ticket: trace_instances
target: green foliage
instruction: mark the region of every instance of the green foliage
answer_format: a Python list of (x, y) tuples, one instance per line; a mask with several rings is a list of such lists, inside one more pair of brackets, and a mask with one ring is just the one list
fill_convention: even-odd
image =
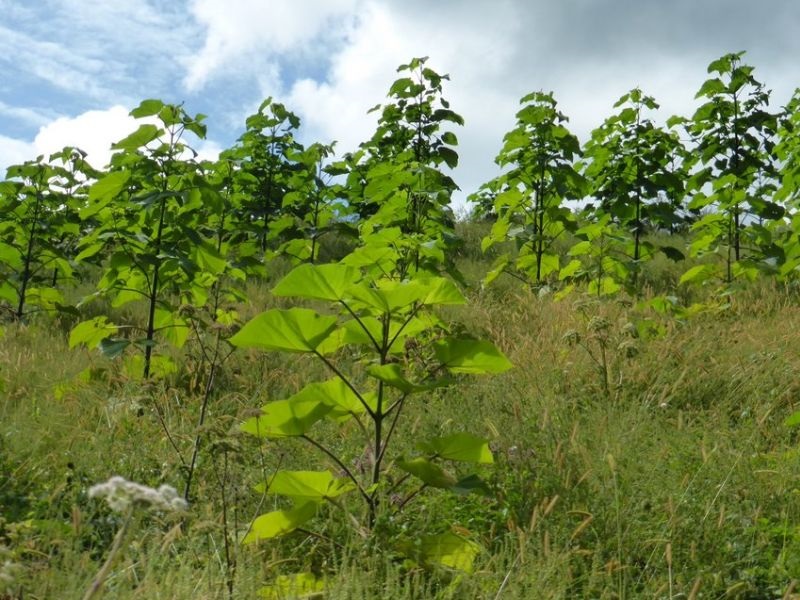
[[(527, 95), (497, 159), (504, 172), (474, 195), (485, 203), (486, 221), (470, 223), (472, 246), (459, 251), (448, 204), (456, 187), (446, 170), (457, 164), (456, 115), (442, 96), (444, 80), (420, 58), (402, 66), (373, 136), (356, 151), (336, 158), (333, 145), (297, 143), (300, 119), (269, 98), (247, 122), (244, 136), (216, 162), (199, 162), (185, 137), (204, 137), (203, 116), (149, 99), (131, 112), (141, 126), (116, 144), (110, 167), (98, 173), (73, 149), (13, 167), (0, 187), (0, 303), (16, 321), (0, 327), (0, 477), (6, 482), (0, 516), (0, 555), (22, 565), (7, 593), (36, 597), (80, 597), (87, 565), (99, 560), (121, 522), (87, 503), (86, 484), (118, 471), (153, 485), (183, 477), (193, 516), (178, 527), (158, 520), (129, 549), (132, 564), (107, 580), (115, 596), (187, 597), (203, 582), (214, 597), (318, 595), (337, 597), (530, 597), (543, 589), (562, 597), (645, 596), (747, 593), (759, 597), (784, 595), (797, 563), (796, 432), (781, 425), (797, 426), (792, 348), (800, 241), (797, 91), (778, 120), (766, 112), (766, 93), (736, 53), (713, 62), (693, 121), (681, 121), (695, 142), (685, 159), (678, 139), (646, 118), (657, 105), (637, 88), (625, 95), (582, 151), (549, 93)], [(84, 291), (66, 283), (83, 279), (99, 286), (79, 303), (82, 321), (51, 317)], [(496, 286), (466, 295), (459, 283), (489, 281), (504, 271), (526, 282), (524, 289)], [(557, 299), (581, 288), (596, 298), (579, 303), (555, 302), (528, 287), (561, 287)], [(483, 336), (499, 341), (521, 369), (487, 383), (464, 376), (507, 372), (512, 362)], [(738, 282), (712, 301), (698, 285), (714, 279)], [(351, 245), (357, 231), (358, 247), (339, 262), (328, 265), (330, 247)], [(687, 215), (679, 204), (684, 186), (694, 195)], [(265, 279), (294, 266), (267, 294)], [(694, 256), (678, 267), (665, 259), (681, 261), (688, 243)], [(172, 376), (142, 385), (140, 374)], [(77, 345), (100, 349), (101, 353), (68, 352)], [(642, 296), (634, 306), (624, 293)]]
[[(399, 511), (426, 486), (461, 493), (487, 489), (475, 475), (462, 480), (447, 472), (440, 462), (492, 463), (493, 458), (486, 440), (465, 433), (436, 438), (419, 446), (425, 456), (392, 459), (388, 449), (414, 397), (453, 382), (452, 375), (500, 373), (512, 367), (507, 358), (488, 342), (454, 336), (432, 311), (434, 306), (463, 304), (464, 299), (452, 282), (439, 276), (400, 281), (384, 276), (376, 278), (357, 268), (342, 264), (301, 265), (290, 272), (273, 288), (274, 295), (329, 302), (339, 313), (323, 315), (308, 308), (272, 309), (252, 319), (230, 340), (234, 346), (313, 355), (336, 377), (323, 383), (311, 383), (289, 399), (267, 402), (260, 414), (245, 421), (241, 430), (262, 439), (298, 437), (321, 451), (345, 477), (339, 479), (330, 471), (277, 471), (262, 484), (261, 491), (290, 498), (294, 507), (265, 514), (254, 521), (247, 541), (274, 537), (295, 530), (313, 517), (317, 510), (312, 505), (327, 503), (348, 512), (352, 510), (338, 499), (347, 492), (357, 492), (367, 509), (363, 521), (354, 518), (359, 531), (373, 531), (379, 519)], [(314, 429), (323, 421), (331, 421), (342, 427), (349, 421), (356, 421), (357, 428), (348, 427), (349, 435), (357, 434), (365, 448), (368, 467), (360, 473), (349, 468), (345, 458), (318, 440)], [(393, 465), (417, 479), (417, 486), (401, 485), (405, 478), (391, 485)], [(456, 567), (465, 559), (442, 558), (438, 561)], [(395, 503), (388, 502), (390, 495), (405, 494), (405, 498)]]
[(74, 250), (82, 232), (77, 212), (84, 197), (87, 178), (95, 173), (84, 161), (85, 154), (74, 148), (66, 148), (61, 152), (50, 156), (48, 162), (41, 156), (34, 161), (8, 167), (8, 180), (0, 183), (0, 214), (4, 215), (0, 227), (0, 306), (6, 304), (17, 319), (22, 319), (32, 306), (44, 311), (67, 310), (59, 284), (75, 279)]
[[(195, 152), (181, 140), (189, 131), (202, 139), (206, 133), (202, 115), (191, 117), (179, 106), (164, 104), (156, 100), (147, 100), (131, 112), (132, 117), (156, 119), (158, 125), (146, 123), (112, 147), (117, 151), (111, 159), (111, 171), (91, 185), (87, 206), (80, 212), (83, 219), (93, 218), (98, 224), (81, 242), (79, 258), (86, 260), (102, 252), (111, 255), (95, 295), (108, 297), (115, 308), (137, 300), (146, 304), (146, 323), (124, 326), (132, 334), (104, 346), (116, 355), (129, 343), (143, 348), (142, 374), (145, 379), (151, 375), (153, 351), (159, 341), (181, 348), (190, 334), (191, 325), (181, 305), (203, 307), (227, 266), (222, 240), (214, 224), (220, 220), (225, 208), (217, 188), (207, 182), (200, 165), (187, 156)], [(78, 334), (72, 338), (77, 344), (84, 340)], [(162, 371), (171, 369), (162, 359)]]
[(762, 262), (777, 255), (770, 231), (765, 225), (784, 216), (783, 208), (763, 197), (774, 187), (770, 182), (775, 171), (771, 154), (774, 142), (771, 138), (777, 127), (776, 117), (766, 111), (770, 93), (752, 75), (754, 68), (741, 62), (744, 52), (724, 56), (709, 65), (708, 72), (715, 75), (702, 85), (696, 97), (706, 100), (684, 126), (696, 144), (689, 167), (698, 167), (687, 183), (688, 190), (695, 192), (688, 208), (706, 213), (691, 227), (695, 234), (691, 249), (693, 255), (717, 254), (722, 249), (724, 268), (717, 276), (729, 285), (736, 277), (750, 278), (769, 263)]
[(560, 265), (558, 253), (552, 246), (563, 233), (576, 230), (575, 218), (571, 210), (563, 204), (565, 200), (582, 198), (585, 192), (585, 181), (575, 169), (574, 160), (581, 155), (579, 141), (566, 128), (567, 117), (557, 109), (557, 104), (552, 94), (538, 92), (523, 97), (521, 102), (524, 106), (517, 114), (517, 126), (504, 137), (504, 145), (495, 162), (507, 172), (483, 186), (480, 192), (493, 199), (492, 207), (496, 220), (489, 235), (485, 237), (481, 245), (484, 252), (495, 244), (512, 239), (518, 248), (514, 259), (507, 253), (500, 255), (484, 283), (489, 283), (501, 273), (505, 272), (531, 283), (540, 284), (559, 271)]
[(246, 119), (246, 131), (239, 139), (237, 145), (223, 154), (223, 158), (234, 163), (236, 168), (230, 185), (233, 189), (234, 204), (233, 219), (236, 225), (236, 241), (240, 248), (240, 256), (262, 260), (272, 234), (273, 222), (282, 217), (285, 195), (295, 188), (289, 182), (300, 167), (297, 163), (298, 157), (303, 151), (302, 145), (296, 141), (295, 136), (301, 125), (300, 119), (283, 105), (268, 98), (259, 107), (258, 111)]
[[(646, 260), (656, 249), (644, 239), (645, 227), (675, 229), (683, 221), (680, 212), (684, 181), (681, 165), (685, 150), (676, 134), (657, 127), (644, 113), (659, 108), (654, 99), (635, 88), (620, 98), (614, 106), (621, 109), (619, 113), (610, 117), (598, 128), (594, 130), (585, 148), (585, 164), (583, 172), (590, 184), (589, 194), (598, 201), (600, 208), (632, 236), (632, 247), (628, 253), (631, 260), (629, 268), (634, 278), (633, 287), (637, 288), (637, 275), (642, 260)], [(669, 247), (667, 252), (673, 252), (675, 248)]]
[(453, 169), (458, 165), (458, 156), (454, 148), (458, 142), (455, 133), (440, 130), (448, 124), (463, 125), (463, 118), (450, 109), (449, 102), (442, 97), (442, 83), (449, 78), (425, 66), (427, 58), (417, 58), (397, 70), (409, 74), (394, 82), (389, 91), (390, 103), (373, 108), (381, 111), (377, 129), (371, 139), (361, 145), (361, 150), (333, 167), (332, 173), (347, 174), (346, 199), (363, 220), (359, 233), (364, 255), (373, 255), (389, 246), (392, 254), (385, 258), (384, 265), (391, 264), (398, 279), (423, 271), (433, 274), (444, 268), (457, 277), (447, 253), (455, 246), (453, 213), (449, 205), (452, 194), (457, 188), (455, 182), (441, 170), (442, 164)]

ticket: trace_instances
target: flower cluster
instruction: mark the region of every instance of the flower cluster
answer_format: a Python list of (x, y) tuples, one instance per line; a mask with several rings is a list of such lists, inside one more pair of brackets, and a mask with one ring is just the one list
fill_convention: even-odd
[(114, 511), (123, 512), (133, 505), (167, 512), (182, 511), (188, 509), (188, 502), (179, 496), (175, 488), (168, 485), (162, 485), (157, 489), (129, 481), (119, 476), (113, 476), (106, 482), (92, 486), (89, 490), (89, 496), (93, 498), (100, 497), (105, 497), (108, 504)]
[(22, 566), (12, 561), (12, 556), (10, 551), (7, 547), (0, 545), (0, 595), (7, 594), (11, 597), (15, 581), (18, 574), (22, 570)]

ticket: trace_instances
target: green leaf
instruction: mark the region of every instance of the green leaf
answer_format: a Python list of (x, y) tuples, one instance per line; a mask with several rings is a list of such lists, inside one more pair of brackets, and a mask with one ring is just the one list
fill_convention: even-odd
[(679, 284), (699, 282), (705, 281), (712, 275), (714, 270), (712, 266), (704, 264), (702, 265), (697, 265), (691, 268), (682, 275), (679, 281)]
[(449, 460), (488, 464), (494, 463), (493, 456), (486, 439), (467, 433), (458, 433), (438, 438), (419, 444), (419, 448), (423, 451), (440, 457)]
[(130, 340), (124, 339), (120, 339), (104, 338), (99, 343), (99, 347), (102, 353), (107, 357), (112, 359), (121, 355), (130, 344)]
[(160, 339), (172, 345), (177, 348), (182, 348), (186, 342), (190, 332), (190, 328), (189, 324), (184, 317), (169, 310), (160, 309), (156, 309), (155, 316), (154, 325)]
[(423, 481), (427, 485), (435, 488), (444, 489), (449, 489), (456, 485), (457, 479), (445, 471), (438, 465), (423, 457), (418, 457), (413, 459), (407, 460), (401, 458), (396, 462), (399, 468)]
[(17, 305), (19, 301), (19, 294), (12, 284), (8, 281), (2, 281), (0, 284), (0, 300), (4, 300), (13, 305)]
[(282, 471), (275, 473), (267, 484), (263, 483), (256, 486), (256, 490), (262, 493), (265, 491), (270, 494), (290, 497), (298, 501), (320, 503), (328, 499), (336, 498), (355, 489), (355, 485), (347, 478), (336, 479), (330, 471)]
[(491, 495), (491, 490), (487, 484), (479, 477), (475, 474), (472, 474), (461, 479), (449, 490), (459, 495), (466, 495), (472, 493), (487, 496)]
[(200, 269), (216, 275), (223, 273), (228, 265), (227, 261), (214, 246), (204, 242), (194, 246), (194, 261)]
[(261, 408), (262, 415), (248, 419), (240, 426), (240, 430), (255, 436), (265, 438), (273, 438), (294, 437), (304, 435), (314, 424), (327, 416), (331, 412), (332, 407), (319, 399), (298, 394), (287, 400), (280, 400), (268, 403)]
[(573, 276), (580, 270), (582, 266), (582, 262), (578, 259), (572, 259), (565, 267), (560, 270), (559, 275), (559, 280), (563, 280)]
[(252, 543), (264, 539), (271, 539), (288, 533), (312, 519), (316, 514), (318, 504), (313, 502), (306, 502), (295, 505), (292, 509), (275, 511), (261, 515), (254, 520), (242, 541), (245, 544)]
[(447, 338), (434, 342), (434, 352), (437, 359), (452, 373), (475, 374), (501, 373), (510, 369), (513, 365), (504, 354), (488, 341), (468, 339)]
[(316, 577), (310, 572), (287, 575), (279, 575), (273, 583), (260, 589), (258, 593), (260, 597), (270, 600), (281, 600), (294, 599), (298, 600), (307, 599), (309, 600), (322, 598), (326, 589), (326, 579)]
[(447, 532), (443, 534), (422, 537), (420, 548), (421, 556), (425, 562), (442, 566), (467, 573), (472, 572), (474, 560), (481, 551), (481, 547), (477, 544), (452, 532)]
[(305, 401), (321, 402), (331, 408), (331, 412), (328, 416), (339, 419), (341, 416), (365, 413), (366, 409), (354, 391), (339, 377), (336, 377), (324, 382), (316, 382), (308, 384), (299, 392), (287, 400), (294, 402)]
[(80, 218), (84, 220), (96, 214), (106, 206), (126, 188), (131, 175), (130, 171), (114, 171), (101, 178), (92, 185), (89, 190), (88, 201), (89, 203), (79, 211)]
[(353, 267), (341, 264), (330, 264), (318, 265), (304, 264), (295, 268), (278, 283), (272, 291), (273, 295), (332, 301), (339, 301), (345, 297), (347, 289), (355, 283), (360, 277), (359, 272)]
[(336, 327), (338, 319), (334, 316), (323, 316), (310, 309), (300, 308), (286, 309), (273, 309), (262, 313), (251, 320), (235, 335), (229, 340), (232, 345), (239, 347), (250, 347), (270, 351), (279, 351), (303, 353), (314, 351)]
[(156, 115), (164, 107), (164, 103), (160, 100), (156, 99), (146, 99), (141, 102), (139, 106), (131, 111), (130, 115), (135, 118), (141, 118)]
[(681, 251), (676, 248), (669, 246), (664, 245), (659, 248), (670, 260), (677, 262), (685, 260), (685, 255)]
[(105, 339), (110, 337), (117, 331), (117, 327), (108, 323), (106, 316), (100, 316), (93, 319), (79, 323), (71, 330), (69, 340), (69, 347), (72, 348), (78, 345), (84, 345), (90, 348), (95, 348)]
[(141, 124), (137, 130), (118, 142), (112, 145), (112, 149), (127, 151), (135, 150), (153, 141), (161, 135), (162, 131), (156, 125), (150, 124)]
[(795, 427), (800, 425), (800, 410), (792, 414), (784, 420), (784, 425), (788, 427)]
[(431, 388), (428, 386), (422, 386), (415, 384), (407, 379), (404, 374), (401, 365), (393, 363), (382, 365), (370, 365), (367, 369), (367, 374), (378, 379), (391, 386), (396, 388), (405, 393), (412, 393)]

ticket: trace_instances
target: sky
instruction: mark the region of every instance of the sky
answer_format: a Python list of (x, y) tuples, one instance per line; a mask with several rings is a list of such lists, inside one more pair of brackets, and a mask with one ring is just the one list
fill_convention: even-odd
[(398, 65), (426, 55), (430, 68), (450, 76), (443, 93), (467, 124), (458, 130), (460, 163), (453, 176), (462, 190), (455, 199), (459, 209), (467, 196), (498, 173), (494, 161), (505, 133), (513, 127), (520, 97), (534, 91), (552, 91), (571, 128), (582, 141), (613, 112), (613, 102), (636, 85), (662, 105), (654, 119), (664, 121), (673, 114), (691, 115), (699, 103), (693, 96), (707, 77), (706, 66), (724, 53), (746, 51), (744, 62), (755, 67), (754, 76), (772, 91), (772, 107), (779, 111), (800, 84), (800, 4), (792, 0), (320, 0), (0, 0), (0, 175), (11, 165), (73, 145), (88, 152), (88, 161), (100, 168), (108, 162), (111, 144), (137, 127), (128, 112), (146, 97), (184, 105), (188, 112), (207, 114), (208, 136), (192, 145), (206, 159), (234, 143), (263, 99), (273, 97), (302, 118), (302, 142), (336, 142), (339, 153), (354, 150), (375, 131), (375, 115), (366, 115), (369, 108), (384, 101)]

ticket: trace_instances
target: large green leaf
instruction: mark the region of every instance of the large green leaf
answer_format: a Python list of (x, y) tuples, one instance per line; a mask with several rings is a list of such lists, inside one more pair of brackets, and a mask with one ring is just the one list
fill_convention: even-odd
[(418, 447), (423, 451), (449, 460), (489, 464), (493, 463), (493, 456), (486, 439), (463, 432), (433, 439), (427, 442), (421, 442)]
[(279, 510), (264, 514), (256, 518), (251, 525), (250, 529), (243, 539), (242, 543), (252, 543), (264, 539), (271, 539), (288, 533), (315, 517), (318, 505), (314, 502), (304, 502), (296, 505), (292, 508), (287, 510)]
[(691, 268), (684, 273), (679, 280), (679, 284), (698, 282), (703, 282), (713, 275), (714, 269), (711, 265), (705, 264), (697, 265)]
[(114, 171), (106, 175), (94, 183), (89, 190), (88, 204), (80, 210), (79, 214), (82, 219), (87, 219), (95, 215), (106, 206), (126, 188), (131, 176), (130, 171)]
[(316, 382), (308, 384), (299, 392), (290, 398), (290, 402), (321, 402), (332, 409), (329, 417), (339, 418), (348, 415), (365, 413), (366, 409), (364, 405), (356, 394), (341, 378), (336, 377), (324, 382)]
[(355, 268), (342, 264), (330, 264), (318, 265), (304, 264), (295, 268), (278, 283), (272, 291), (273, 295), (305, 298), (329, 301), (338, 301), (344, 298), (347, 290), (359, 277), (359, 272)]
[(230, 339), (230, 343), (238, 347), (251, 347), (269, 351), (279, 351), (303, 353), (315, 351), (322, 341), (336, 328), (337, 318), (333, 316), (323, 316), (310, 309), (300, 308), (285, 309), (273, 309), (260, 314), (245, 324), (239, 332)]
[(408, 460), (401, 459), (396, 462), (399, 468), (423, 481), (426, 485), (437, 488), (444, 489), (450, 489), (457, 484), (457, 479), (453, 476), (445, 471), (438, 465), (423, 457), (419, 457)]
[(137, 130), (118, 142), (112, 145), (112, 149), (117, 150), (134, 150), (146, 145), (156, 139), (163, 132), (156, 125), (150, 124), (141, 124)]
[(290, 599), (295, 600), (320, 600), (324, 597), (324, 593), (326, 589), (326, 580), (323, 578), (317, 578), (314, 574), (308, 572), (289, 575), (279, 575), (274, 582), (260, 589), (258, 593), (260, 597), (270, 600), (286, 600)]
[(396, 388), (405, 393), (412, 393), (428, 389), (433, 386), (418, 385), (412, 382), (406, 378), (402, 366), (396, 363), (391, 363), (383, 365), (372, 365), (366, 368), (367, 374), (378, 379), (391, 386)]
[(478, 544), (452, 532), (442, 534), (423, 537), (420, 544), (421, 557), (425, 562), (438, 565), (468, 573), (472, 572), (474, 560), (482, 549)]
[(156, 99), (146, 99), (141, 102), (139, 106), (131, 111), (130, 115), (135, 118), (141, 118), (158, 114), (160, 110), (164, 107), (163, 101)]
[(391, 313), (405, 309), (418, 304), (428, 305), (443, 304), (463, 304), (465, 300), (458, 288), (448, 279), (439, 277), (431, 277), (405, 281), (382, 280), (377, 287), (369, 287), (365, 285), (354, 286), (351, 290), (354, 297), (368, 307), (375, 309), (381, 313)]
[(69, 347), (72, 348), (78, 345), (84, 345), (90, 348), (95, 348), (104, 340), (112, 336), (118, 329), (115, 325), (108, 323), (106, 316), (99, 316), (87, 321), (79, 323), (71, 330), (69, 340)]
[(471, 374), (478, 374), (501, 373), (513, 367), (512, 363), (494, 345), (487, 341), (471, 339), (445, 338), (434, 343), (434, 352), (437, 359), (452, 373)]
[(278, 400), (265, 405), (261, 408), (262, 414), (246, 420), (240, 427), (241, 431), (263, 438), (277, 438), (301, 436), (307, 432), (314, 424), (328, 415), (333, 410), (331, 406), (316, 398), (296, 397), (286, 400)]
[(348, 479), (338, 479), (329, 471), (277, 471), (270, 480), (268, 486), (263, 483), (256, 486), (257, 491), (277, 495), (286, 496), (294, 499), (299, 502), (309, 502), (320, 503), (327, 499), (332, 499), (356, 489), (354, 484)]

